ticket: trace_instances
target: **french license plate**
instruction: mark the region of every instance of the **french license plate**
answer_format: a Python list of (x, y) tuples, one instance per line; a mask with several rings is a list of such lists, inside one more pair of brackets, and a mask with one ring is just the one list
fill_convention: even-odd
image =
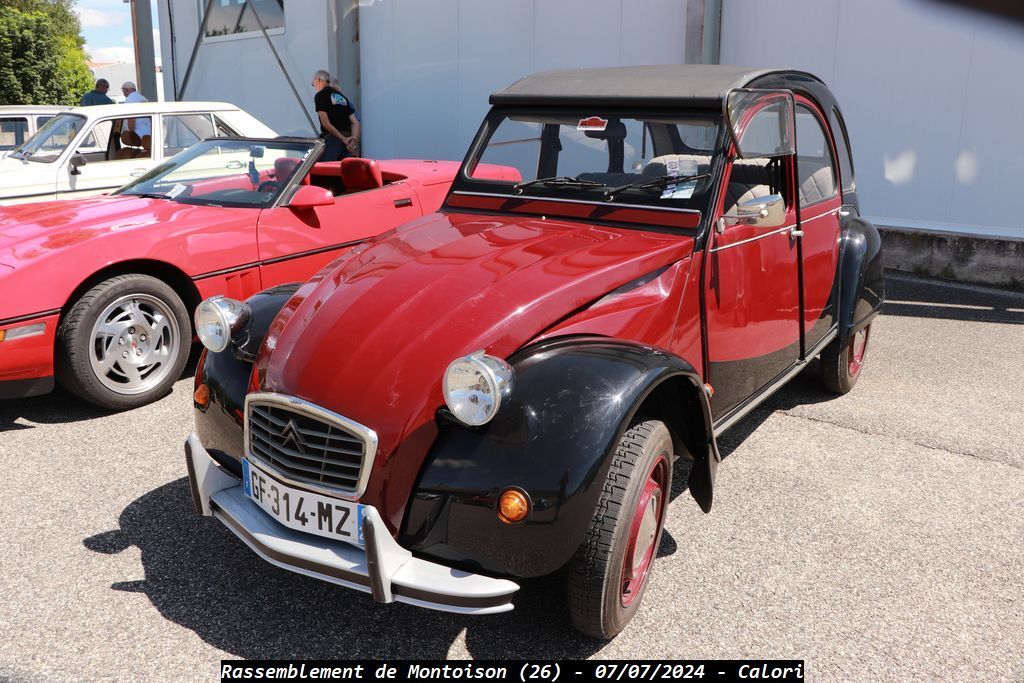
[(280, 523), (292, 529), (363, 546), (362, 527), (363, 505), (295, 488), (284, 483), (243, 458), (242, 465), (245, 495), (253, 501)]

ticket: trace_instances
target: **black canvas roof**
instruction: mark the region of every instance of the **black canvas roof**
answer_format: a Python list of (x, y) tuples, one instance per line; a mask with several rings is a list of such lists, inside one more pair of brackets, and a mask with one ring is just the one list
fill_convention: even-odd
[(724, 93), (730, 89), (748, 86), (752, 81), (768, 74), (809, 76), (803, 73), (782, 69), (762, 68), (722, 65), (655, 65), (549, 71), (528, 76), (491, 95), (490, 102), (495, 105), (626, 105), (708, 107), (716, 108), (721, 106)]

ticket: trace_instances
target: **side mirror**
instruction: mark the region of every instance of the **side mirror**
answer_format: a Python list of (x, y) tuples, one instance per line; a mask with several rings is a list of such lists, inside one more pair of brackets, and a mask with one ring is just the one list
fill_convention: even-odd
[(79, 154), (77, 154), (72, 156), (69, 162), (71, 169), (69, 173), (72, 175), (80, 175), (80, 171), (79, 168), (87, 164), (85, 157)]
[(301, 185), (294, 194), (288, 205), (291, 209), (311, 209), (320, 206), (332, 205), (335, 200), (334, 195), (327, 189), (311, 185)]
[[(786, 215), (785, 203), (782, 196), (777, 194), (750, 199), (738, 205), (735, 210), (724, 215), (723, 219), (730, 219), (739, 223), (761, 227), (779, 227), (785, 223)], [(724, 222), (719, 222), (719, 232), (724, 226)]]

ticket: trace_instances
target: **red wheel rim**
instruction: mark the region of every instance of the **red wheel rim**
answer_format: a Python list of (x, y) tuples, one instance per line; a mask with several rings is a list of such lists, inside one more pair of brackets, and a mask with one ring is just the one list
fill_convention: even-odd
[(656, 551), (662, 520), (666, 485), (667, 461), (664, 456), (660, 456), (652, 466), (644, 482), (642, 491), (632, 517), (629, 538), (623, 561), (621, 591), (621, 603), (623, 607), (629, 607), (643, 591)]
[(861, 370), (866, 352), (870, 330), (870, 325), (858, 331), (850, 340), (849, 353), (849, 375), (856, 376)]

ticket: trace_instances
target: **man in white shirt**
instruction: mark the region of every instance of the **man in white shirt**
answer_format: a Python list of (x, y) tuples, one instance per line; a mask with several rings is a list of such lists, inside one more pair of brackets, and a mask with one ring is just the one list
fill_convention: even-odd
[[(147, 117), (136, 119), (128, 119), (128, 129), (133, 130), (140, 138), (151, 135), (151, 119)], [(121, 89), (125, 97), (125, 103), (148, 102), (147, 98), (138, 92), (134, 83), (130, 81), (127, 81), (122, 84)]]

